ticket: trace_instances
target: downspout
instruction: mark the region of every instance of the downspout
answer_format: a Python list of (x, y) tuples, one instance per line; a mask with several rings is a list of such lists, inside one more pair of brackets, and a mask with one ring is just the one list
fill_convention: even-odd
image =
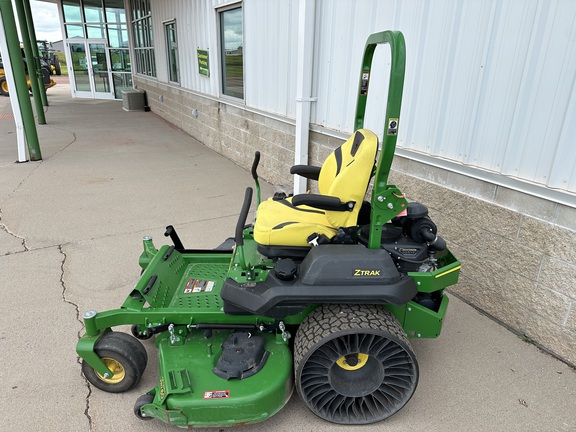
[(4, 35), (7, 47), (7, 54), (10, 58), (17, 97), (20, 111), (23, 122), (30, 160), (35, 161), (42, 159), (39, 144), (34, 115), (30, 101), (20, 46), (12, 4), (10, 0), (0, 0), (0, 13), (4, 29)]
[[(295, 144), (295, 165), (308, 165), (309, 134), (311, 103), (317, 100), (311, 97), (313, 72), (313, 55), (315, 24), (315, 20), (316, 0), (299, 0), (298, 23), (297, 68), (296, 99), (296, 121)], [(294, 175), (294, 194), (305, 193), (307, 188), (307, 179), (297, 175)]]
[[(0, 51), (5, 54), (2, 60), (3, 61), (5, 76), (8, 84), (9, 92), (16, 96), (10, 98), (11, 105), (16, 127), (18, 158), (19, 163), (27, 162), (26, 145), (24, 134), (24, 128), (17, 95), (16, 86), (13, 74), (10, 57), (8, 54), (8, 48), (6, 38), (0, 37)], [(5, 35), (2, 14), (0, 11), (0, 35)]]

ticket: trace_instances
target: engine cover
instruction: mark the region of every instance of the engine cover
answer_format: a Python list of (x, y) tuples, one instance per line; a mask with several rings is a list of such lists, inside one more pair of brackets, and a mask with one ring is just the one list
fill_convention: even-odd
[(426, 243), (419, 243), (405, 237), (403, 237), (392, 243), (382, 243), (381, 247), (389, 253), (398, 267), (404, 272), (411, 271), (417, 271), (422, 263), (428, 259), (428, 247)]
[(372, 250), (360, 245), (324, 245), (312, 249), (300, 267), (299, 274), (303, 285), (325, 286), (330, 285), (386, 285), (396, 283), (400, 280), (400, 275), (394, 264), (386, 252), (382, 250)]
[[(381, 244), (381, 248), (387, 252), (392, 258), (395, 265), (401, 272), (418, 271), (422, 263), (428, 259), (428, 245), (424, 242), (419, 242), (414, 240), (408, 236), (406, 230), (399, 226), (389, 223), (382, 226)], [(369, 227), (368, 225), (362, 227), (358, 234), (358, 239), (361, 244), (368, 245)], [(405, 219), (406, 221), (413, 222), (412, 220)], [(425, 220), (423, 219), (417, 219), (416, 221)]]

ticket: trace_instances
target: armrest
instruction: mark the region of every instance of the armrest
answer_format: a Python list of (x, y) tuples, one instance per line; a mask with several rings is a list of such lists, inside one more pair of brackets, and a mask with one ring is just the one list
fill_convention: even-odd
[(335, 197), (315, 194), (301, 194), (293, 196), (292, 200), (293, 206), (305, 205), (323, 210), (342, 211), (352, 211), (356, 202), (351, 201), (346, 203), (342, 203), (339, 198)]
[(312, 166), (306, 165), (296, 165), (291, 167), (290, 172), (292, 174), (296, 174), (311, 180), (318, 180), (321, 168), (321, 167)]

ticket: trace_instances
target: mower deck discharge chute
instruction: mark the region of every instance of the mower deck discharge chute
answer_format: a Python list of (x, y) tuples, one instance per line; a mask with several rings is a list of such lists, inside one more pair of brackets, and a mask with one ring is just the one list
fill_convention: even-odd
[[(76, 347), (83, 360), (82, 371), (92, 385), (109, 392), (124, 392), (137, 384), (148, 362), (141, 340), (153, 338), (158, 352), (159, 383), (136, 401), (134, 412), (141, 419), (158, 419), (179, 427), (228, 426), (264, 421), (277, 412), (290, 400), (294, 387), (312, 412), (330, 422), (345, 424), (366, 424), (383, 420), (400, 410), (412, 397), (418, 382), (419, 368), (408, 338), (433, 338), (439, 336), (449, 300), (443, 289), (458, 282), (460, 264), (447, 248), (424, 204), (408, 203), (398, 188), (387, 183), (397, 138), (404, 73), (405, 52), (403, 35), (398, 32), (387, 31), (370, 36), (365, 49), (358, 93), (354, 134), (326, 160), (322, 167), (296, 166), (290, 172), (318, 182), (319, 194), (278, 195), (261, 203), (256, 167), (260, 156), (258, 152), (252, 170), (258, 194), (258, 215), (254, 224), (246, 225), (252, 199), (252, 189), (248, 187), (234, 236), (214, 250), (186, 250), (172, 225), (166, 231), (173, 244), (156, 248), (149, 236), (143, 239), (144, 250), (139, 261), (144, 273), (120, 308), (103, 312), (89, 311), (84, 314), (86, 332)], [(391, 69), (382, 148), (375, 164), (379, 139), (363, 125), (373, 53), (378, 43), (391, 46)], [(132, 335), (111, 331), (117, 325), (132, 325)], [(363, 200), (372, 176), (373, 184), (370, 202)]]

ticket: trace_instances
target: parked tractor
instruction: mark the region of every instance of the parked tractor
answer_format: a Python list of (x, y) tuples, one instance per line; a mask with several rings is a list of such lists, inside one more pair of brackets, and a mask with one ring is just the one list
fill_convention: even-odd
[[(51, 77), (52, 71), (50, 65), (42, 58), (40, 58), (40, 62), (43, 81), (45, 89), (47, 89), (57, 84)], [(3, 63), (1, 56), (0, 58), (0, 95), (6, 96), (10, 96)], [(25, 57), (24, 51), (25, 50), (21, 49), (26, 75), (28, 89), (32, 94), (32, 89), (30, 79), (28, 72), (27, 61)]]
[(58, 56), (52, 46), (53, 45), (45, 40), (43, 41), (37, 41), (38, 50), (41, 58), (47, 63), (49, 67), (52, 74), (60, 76), (61, 74), (61, 65)]

